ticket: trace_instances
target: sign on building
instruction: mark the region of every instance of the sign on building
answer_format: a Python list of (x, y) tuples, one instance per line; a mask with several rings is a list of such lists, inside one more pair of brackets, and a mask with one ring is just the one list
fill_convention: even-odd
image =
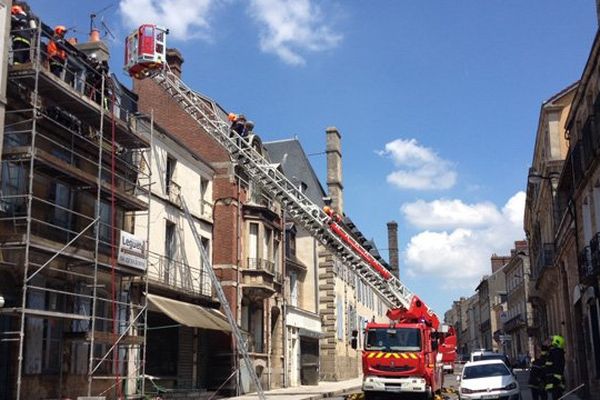
[(135, 236), (125, 231), (121, 231), (118, 254), (118, 262), (124, 265), (145, 271), (147, 266), (146, 261), (146, 241)]

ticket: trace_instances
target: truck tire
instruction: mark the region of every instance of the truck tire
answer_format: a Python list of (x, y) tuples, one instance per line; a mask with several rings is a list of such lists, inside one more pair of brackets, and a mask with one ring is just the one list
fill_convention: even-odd
[(371, 391), (365, 391), (364, 394), (364, 400), (377, 400), (377, 398), (376, 393), (375, 393)]

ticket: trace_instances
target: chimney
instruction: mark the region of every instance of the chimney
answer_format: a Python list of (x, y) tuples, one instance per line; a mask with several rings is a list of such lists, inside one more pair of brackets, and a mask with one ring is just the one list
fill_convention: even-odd
[(87, 42), (79, 43), (74, 46), (88, 56), (95, 53), (97, 60), (101, 62), (104, 61), (108, 62), (110, 57), (110, 53), (108, 48), (106, 44), (100, 39), (100, 32), (96, 29), (92, 29), (89, 37)]
[(498, 255), (494, 253), (491, 257), (491, 261), (492, 273), (496, 272), (509, 262), (511, 258), (511, 256), (498, 256)]
[(328, 127), (326, 130), (326, 144), (327, 166), (327, 183), (329, 196), (331, 199), (331, 208), (340, 215), (343, 215), (343, 194), (342, 171), (341, 135), (336, 127)]
[(179, 77), (181, 77), (182, 69), (182, 65), (184, 61), (183, 57), (180, 51), (174, 48), (169, 48), (171, 49), (167, 49), (166, 54), (167, 63), (172, 72)]
[(398, 248), (398, 225), (396, 221), (391, 221), (387, 223), (388, 235), (389, 262), (391, 269), (391, 273), (399, 279), (399, 271)]

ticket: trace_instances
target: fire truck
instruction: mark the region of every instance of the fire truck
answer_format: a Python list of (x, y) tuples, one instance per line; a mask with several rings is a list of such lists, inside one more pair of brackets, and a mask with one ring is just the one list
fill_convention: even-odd
[[(390, 322), (386, 324), (370, 323), (366, 325), (362, 359), (364, 377), (363, 388), (367, 397), (380, 393), (414, 392), (430, 398), (440, 390), (443, 382), (441, 344), (448, 340), (448, 334), (433, 311), (365, 249), (344, 226), (343, 218), (328, 207), (322, 208), (314, 203), (289, 179), (255, 148), (231, 133), (230, 122), (192, 89), (185, 84), (178, 75), (170, 71), (166, 61), (166, 39), (167, 29), (151, 24), (144, 24), (127, 36), (125, 48), (125, 69), (134, 79), (151, 79), (214, 139), (228, 151), (232, 162), (244, 170), (247, 175), (282, 205), (291, 219), (304, 228), (343, 263), (354, 271), (359, 278), (376, 292), (389, 308), (388, 315)], [(245, 349), (245, 345), (217, 278), (209, 266), (208, 271), (246, 364), (247, 370), (258, 389), (259, 398), (264, 398), (259, 381)], [(185, 201), (180, 199), (189, 221), (191, 220)], [(357, 349), (357, 330), (353, 334), (352, 345)], [(194, 233), (194, 223), (189, 222)]]

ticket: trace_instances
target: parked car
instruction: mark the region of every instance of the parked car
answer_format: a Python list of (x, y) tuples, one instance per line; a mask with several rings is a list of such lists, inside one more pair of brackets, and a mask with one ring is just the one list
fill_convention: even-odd
[(470, 358), (471, 362), (475, 361), (492, 360), (500, 360), (505, 363), (505, 364), (512, 372), (512, 367), (509, 359), (506, 355), (502, 353), (498, 353), (486, 350), (482, 350), (480, 351), (475, 351), (471, 353)]
[(461, 375), (457, 378), (460, 380), (459, 391), (459, 399), (464, 400), (480, 400), (495, 399), (520, 400), (520, 388), (515, 376), (503, 361), (496, 359), (491, 360), (475, 361), (466, 363)]

